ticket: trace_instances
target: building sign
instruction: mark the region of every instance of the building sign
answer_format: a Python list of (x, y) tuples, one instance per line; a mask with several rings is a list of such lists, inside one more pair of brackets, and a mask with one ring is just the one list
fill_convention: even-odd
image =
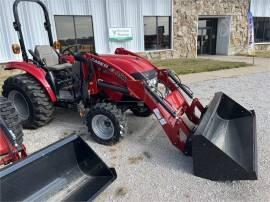
[(112, 41), (123, 41), (132, 40), (133, 38), (132, 33), (132, 29), (130, 28), (109, 28), (109, 40)]

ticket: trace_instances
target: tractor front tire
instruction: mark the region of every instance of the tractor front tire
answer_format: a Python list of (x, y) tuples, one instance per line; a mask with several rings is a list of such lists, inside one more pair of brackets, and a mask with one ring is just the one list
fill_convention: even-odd
[(99, 103), (97, 104), (91, 108), (87, 115), (87, 124), (89, 132), (93, 139), (97, 142), (104, 145), (113, 145), (120, 141), (121, 137), (126, 134), (127, 128), (127, 121), (125, 113), (115, 105), (108, 103)]
[(20, 74), (8, 78), (4, 83), (3, 88), (3, 96), (7, 97), (11, 102), (14, 106), (19, 116), (22, 121), (23, 128), (35, 129), (45, 125), (52, 120), (54, 113), (55, 108), (43, 86), (32, 76), (28, 74)]
[(15, 136), (15, 140), (18, 145), (22, 145), (23, 143), (23, 133), (22, 128), (19, 117), (14, 107), (10, 101), (8, 101), (8, 99), (4, 97), (0, 97), (0, 116), (3, 121), (8, 128)]

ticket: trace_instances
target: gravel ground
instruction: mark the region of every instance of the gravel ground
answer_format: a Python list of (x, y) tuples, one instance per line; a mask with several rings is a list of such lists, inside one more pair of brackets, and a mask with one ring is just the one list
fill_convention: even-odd
[(96, 144), (87, 134), (87, 130), (76, 112), (68, 111), (62, 109), (58, 109), (54, 120), (48, 125), (37, 130), (25, 130), (25, 143), (28, 149), (29, 154), (74, 132), (79, 133), (87, 142), (109, 166), (116, 168), (118, 175), (117, 180), (102, 193), (95, 201), (270, 201), (270, 148), (268, 144), (270, 143), (270, 107), (269, 103), (270, 93), (270, 72), (221, 79), (199, 82), (191, 84), (190, 86), (205, 105), (210, 101), (215, 92), (219, 91), (223, 91), (248, 109), (255, 109), (257, 116), (258, 153), (259, 167), (259, 181), (223, 182), (215, 182), (203, 179), (193, 176), (192, 171), (192, 159), (183, 155), (182, 153), (172, 146), (158, 123), (153, 116), (146, 118), (138, 118), (129, 113), (129, 133), (119, 144), (109, 147)]

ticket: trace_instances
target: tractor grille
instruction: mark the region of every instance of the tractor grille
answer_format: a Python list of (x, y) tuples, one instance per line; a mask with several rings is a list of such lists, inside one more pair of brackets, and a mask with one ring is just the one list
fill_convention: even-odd
[(151, 71), (142, 72), (138, 72), (131, 74), (136, 80), (143, 80), (148, 79), (146, 80), (151, 80), (157, 77), (157, 73), (156, 70), (149, 70)]

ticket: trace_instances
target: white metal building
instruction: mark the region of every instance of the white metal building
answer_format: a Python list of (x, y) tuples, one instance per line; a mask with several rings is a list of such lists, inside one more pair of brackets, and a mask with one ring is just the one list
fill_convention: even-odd
[[(174, 32), (176, 24), (178, 30), (181, 23), (176, 16), (177, 9), (172, 5), (176, 4), (181, 6), (187, 4), (182, 0), (80, 0), (43, 0), (49, 11), (54, 41), (59, 40), (62, 45), (70, 45), (76, 43), (85, 44), (85, 50), (94, 50), (99, 53), (112, 53), (116, 47), (123, 47), (136, 52), (163, 50), (173, 50), (178, 48), (180, 52), (186, 49), (186, 44), (181, 42), (178, 36), (179, 31)], [(35, 45), (48, 44), (47, 34), (43, 26), (44, 18), (41, 8), (37, 4), (28, 2), (23, 2), (19, 4), (19, 10), (26, 47), (33, 50)], [(0, 0), (0, 64), (12, 60), (19, 60), (21, 57), (12, 53), (11, 44), (18, 43), (18, 38), (13, 26), (14, 19), (13, 14), (12, 7), (14, 0)], [(252, 0), (251, 6), (251, 10), (255, 18), (255, 41), (261, 45), (270, 45), (270, 0)], [(219, 37), (218, 33), (214, 43), (214, 54), (228, 54), (230, 36), (228, 35), (224, 43)], [(128, 33), (126, 40), (114, 40), (110, 37), (115, 31), (116, 28), (125, 29), (120, 31)], [(216, 26), (216, 30), (225, 30), (220, 26), (228, 24), (230, 28), (231, 19), (230, 15), (223, 17), (227, 23), (219, 23), (221, 19), (219, 15), (218, 22)], [(196, 43), (192, 42), (194, 51), (193, 56), (199, 50)], [(203, 16), (204, 20), (214, 17), (210, 14), (209, 16)], [(199, 41), (200, 30), (198, 27), (197, 33)], [(207, 44), (207, 39), (202, 42)], [(199, 19), (197, 24), (201, 25)], [(177, 47), (183, 45), (182, 49)]]
[[(94, 44), (96, 52), (101, 53), (108, 53), (113, 52), (116, 47), (124, 47), (133, 51), (144, 51), (144, 29), (143, 16), (171, 16), (172, 5), (171, 0), (42, 0), (47, 6), (50, 16), (54, 40), (59, 39), (59, 37), (69, 37), (72, 28), (66, 28), (69, 33), (65, 33), (65, 26), (69, 26), (70, 27), (70, 19), (67, 20), (65, 25), (62, 22), (61, 16), (85, 16), (89, 16), (90, 19), (78, 19), (82, 21), (89, 21), (90, 23), (89, 29), (94, 29), (90, 31), (90, 35), (94, 35)], [(47, 34), (45, 31), (43, 26), (44, 18), (41, 7), (38, 4), (26, 2), (19, 3), (19, 10), (26, 46), (33, 49), (36, 44), (48, 44)], [(13, 28), (13, 20), (12, 7), (14, 0), (1, 0), (0, 13), (0, 26), (1, 30), (0, 35), (0, 42), (1, 46), (0, 53), (0, 62), (5, 62), (14, 59), (19, 59), (20, 56), (16, 56), (12, 53), (11, 46), (12, 43), (18, 42), (17, 34)], [(114, 27), (126, 27), (131, 28), (133, 40), (120, 42), (116, 41), (109, 41), (109, 29)], [(83, 30), (88, 28), (81, 24), (81, 29), (79, 34), (83, 35)], [(62, 27), (64, 27), (62, 33), (56, 31)], [(58, 28), (56, 20), (58, 16), (59, 19)]]

